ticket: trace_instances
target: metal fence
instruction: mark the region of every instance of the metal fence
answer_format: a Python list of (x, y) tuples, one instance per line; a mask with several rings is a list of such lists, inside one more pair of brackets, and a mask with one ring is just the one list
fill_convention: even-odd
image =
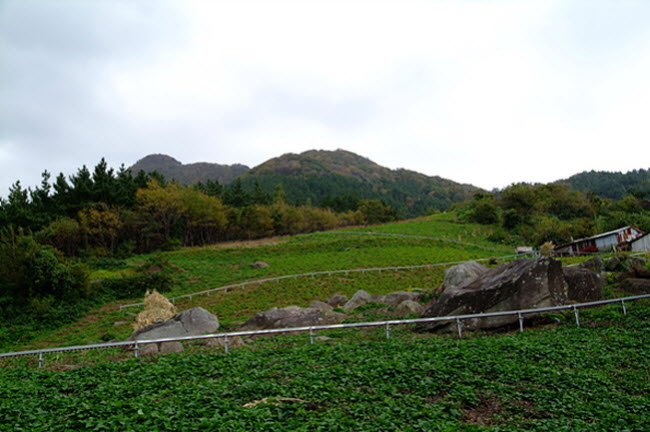
[[(216, 288), (212, 288), (183, 295), (168, 298), (172, 303), (177, 300), (186, 298), (191, 299), (195, 296), (208, 295), (211, 293), (221, 291), (228, 291), (232, 289), (238, 288), (270, 282), (278, 282), (282, 280), (299, 278), (304, 277), (311, 277), (340, 274), (359, 273), (390, 271), (407, 270), (423, 268), (431, 268), (458, 265), (468, 261), (464, 261), (406, 266), (376, 267), (378, 268), (360, 268), (313, 272), (280, 276), (277, 277), (253, 280), (235, 284), (228, 285)], [(494, 260), (501, 260), (524, 257), (531, 254), (517, 254), (504, 256), (479, 259), (473, 261), (479, 262)], [(126, 308), (144, 306), (143, 302), (136, 303), (118, 306), (120, 310)]]
[(39, 367), (43, 366), (45, 354), (120, 347), (133, 349), (135, 358), (139, 356), (140, 347), (147, 344), (171, 342), (196, 341), (210, 339), (223, 339), (225, 352), (229, 353), (229, 338), (246, 336), (269, 335), (287, 333), (299, 333), (310, 332), (310, 342), (314, 344), (314, 332), (325, 330), (376, 327), (384, 327), (387, 339), (391, 337), (391, 326), (400, 325), (440, 322), (455, 322), (458, 338), (462, 338), (463, 320), (517, 315), (519, 323), (519, 331), (524, 332), (524, 315), (573, 310), (576, 324), (579, 328), (580, 324), (579, 309), (618, 303), (621, 303), (623, 315), (627, 313), (626, 302), (650, 298), (650, 294), (635, 296), (583, 303), (542, 308), (450, 316), (423, 318), (404, 320), (395, 320), (342, 324), (286, 328), (209, 334), (204, 335), (118, 342), (99, 344), (14, 352), (0, 354), (0, 358), (36, 355), (38, 359)]

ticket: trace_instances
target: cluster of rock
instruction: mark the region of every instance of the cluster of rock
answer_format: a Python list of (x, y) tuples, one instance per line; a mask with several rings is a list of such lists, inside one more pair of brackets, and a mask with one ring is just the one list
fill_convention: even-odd
[[(273, 308), (257, 314), (244, 323), (239, 330), (243, 331), (314, 326), (334, 324), (340, 323), (347, 317), (346, 313), (369, 303), (376, 303), (394, 307), (394, 313), (399, 315), (418, 314), (424, 310), (424, 306), (418, 302), (423, 294), (415, 292), (400, 291), (384, 295), (372, 296), (364, 290), (359, 290), (349, 299), (342, 295), (334, 295), (325, 302), (315, 301), (308, 307), (289, 306), (282, 308)], [(148, 340), (189, 336), (214, 333), (219, 329), (219, 323), (217, 317), (202, 308), (198, 307), (178, 314), (166, 321), (161, 321), (148, 325), (134, 333), (128, 340)], [(142, 355), (163, 354), (183, 351), (185, 346), (180, 342), (161, 342), (142, 345), (141, 351)], [(204, 342), (209, 345), (224, 345), (224, 338), (208, 339)], [(231, 338), (229, 342), (231, 346), (236, 346), (244, 343), (242, 338)]]
[[(562, 267), (561, 262), (547, 257), (535, 259), (520, 259), (492, 268), (486, 267), (472, 260), (445, 270), (443, 292), (437, 301), (425, 308), (421, 303), (423, 293), (404, 291), (372, 296), (361, 289), (349, 299), (342, 295), (334, 295), (326, 301), (316, 301), (306, 308), (294, 306), (270, 309), (253, 316), (241, 326), (240, 331), (317, 326), (341, 323), (346, 317), (346, 313), (370, 303), (383, 304), (399, 317), (418, 313), (423, 317), (453, 316), (492, 312), (532, 309), (562, 305), (572, 302), (587, 302), (601, 299), (605, 279), (599, 273), (621, 268), (624, 264), (627, 271), (620, 274), (621, 288), (633, 293), (650, 293), (650, 271), (645, 268), (646, 260), (632, 258), (624, 263), (619, 257), (605, 261), (597, 256), (575, 267)], [(135, 332), (129, 340), (146, 340), (187, 336), (214, 333), (219, 327), (218, 319), (204, 309), (196, 308), (178, 314), (167, 321), (154, 323)], [(509, 315), (463, 320), (463, 326), (470, 329), (493, 328), (514, 324), (518, 321), (518, 315)], [(178, 352), (184, 350), (181, 342), (163, 342), (143, 345), (143, 354)], [(418, 325), (417, 331), (444, 331), (456, 324), (442, 321)], [(223, 345), (223, 339), (209, 339), (209, 343)], [(244, 343), (239, 337), (230, 342), (235, 345)]]
[(372, 296), (364, 290), (359, 290), (349, 299), (342, 295), (335, 295), (326, 301), (316, 301), (306, 308), (294, 306), (290, 306), (282, 308), (272, 308), (256, 315), (243, 324), (240, 330), (247, 331), (280, 328), (303, 327), (336, 324), (342, 322), (347, 316), (345, 312), (349, 312), (361, 306), (371, 303), (381, 304), (395, 307), (393, 312), (397, 315), (419, 314), (424, 310), (424, 306), (418, 301), (422, 298), (422, 294), (417, 292), (401, 291), (388, 294)]

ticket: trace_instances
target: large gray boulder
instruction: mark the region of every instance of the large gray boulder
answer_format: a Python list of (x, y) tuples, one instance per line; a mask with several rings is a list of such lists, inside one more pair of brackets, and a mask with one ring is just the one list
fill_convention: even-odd
[(272, 308), (266, 311), (257, 314), (244, 323), (240, 329), (241, 331), (262, 330), (267, 329), (300, 327), (335, 324), (339, 323), (345, 319), (346, 315), (341, 313), (315, 308), (303, 308), (295, 306), (291, 306), (283, 308)]
[(364, 290), (358, 290), (353, 296), (350, 300), (347, 301), (343, 307), (344, 310), (349, 311), (366, 304), (372, 301), (372, 296)]
[[(461, 286), (447, 289), (443, 292), (438, 301), (423, 312), (422, 317), (451, 316), (491, 312), (538, 308), (566, 304), (567, 300), (567, 288), (560, 261), (549, 258), (521, 259), (490, 269), (471, 282)], [(494, 328), (517, 322), (517, 315), (510, 316), (483, 318), (462, 321), (466, 328)], [(418, 325), (418, 331), (430, 331), (442, 328), (448, 330), (451, 324), (444, 323), (429, 323)]]
[(444, 273), (444, 280), (443, 285), (444, 289), (452, 289), (466, 284), (474, 280), (486, 272), (488, 268), (474, 261), (469, 261), (446, 269)]
[[(217, 317), (201, 307), (197, 307), (180, 313), (165, 322), (153, 323), (138, 330), (130, 336), (129, 340), (147, 340), (191, 336), (213, 333), (219, 328), (219, 323)], [(143, 354), (151, 354), (173, 352), (179, 352), (183, 350), (183, 345), (179, 342), (167, 342), (163, 343), (148, 344), (143, 347)]]
[(577, 268), (563, 267), (564, 278), (567, 283), (567, 295), (569, 300), (580, 302), (586, 302), (595, 301), (601, 299), (603, 293), (604, 279), (598, 274), (588, 270)]

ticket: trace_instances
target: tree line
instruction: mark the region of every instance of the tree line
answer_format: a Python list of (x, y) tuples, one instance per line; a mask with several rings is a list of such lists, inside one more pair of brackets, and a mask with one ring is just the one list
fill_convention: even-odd
[(461, 218), (465, 220), (498, 227), (494, 235), (494, 240), (504, 240), (510, 236), (517, 236), (523, 240), (538, 246), (546, 242), (551, 242), (557, 245), (629, 225), (633, 225), (645, 231), (650, 231), (650, 202), (638, 194), (629, 194), (618, 200), (602, 198), (594, 193), (584, 193), (560, 184), (538, 185), (519, 183), (492, 193), (476, 193), (472, 201), (456, 206)]
[(324, 230), (344, 226), (384, 222), (397, 219), (399, 215), (395, 209), (378, 200), (355, 200), (354, 209), (336, 212), (331, 208), (288, 204), (282, 186), (278, 184), (272, 193), (265, 190), (257, 183), (247, 190), (239, 180), (225, 187), (215, 180), (190, 186), (182, 186), (175, 182), (168, 182), (161, 174), (140, 172), (134, 175), (122, 165), (116, 172), (102, 159), (91, 172), (85, 165), (69, 178), (60, 173), (52, 183), (50, 172), (44, 171), (39, 187), (24, 189), (18, 181), (13, 184), (6, 199), (0, 198), (0, 226), (10, 226), (32, 232), (39, 243), (53, 246), (68, 256), (123, 256), (180, 246), (195, 246), (230, 240), (252, 239), (278, 235), (296, 234)]

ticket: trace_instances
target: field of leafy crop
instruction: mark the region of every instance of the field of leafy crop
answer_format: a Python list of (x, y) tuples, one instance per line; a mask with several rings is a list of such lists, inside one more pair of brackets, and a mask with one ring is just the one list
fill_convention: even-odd
[(629, 305), (628, 315), (623, 316), (620, 307), (613, 306), (581, 313), (583, 326), (576, 329), (571, 316), (561, 317), (562, 323), (515, 333), (475, 334), (461, 341), (450, 336), (416, 335), (406, 329), (392, 333), (394, 337), (387, 341), (380, 330), (331, 331), (329, 340), (310, 345), (305, 335), (260, 340), (226, 354), (219, 350), (101, 363), (69, 370), (43, 370), (22, 366), (0, 369), (0, 430), (15, 431), (123, 430), (144, 431), (271, 431), (298, 430), (345, 431), (650, 431), (650, 360), (647, 349), (650, 339), (650, 304), (640, 302)]

